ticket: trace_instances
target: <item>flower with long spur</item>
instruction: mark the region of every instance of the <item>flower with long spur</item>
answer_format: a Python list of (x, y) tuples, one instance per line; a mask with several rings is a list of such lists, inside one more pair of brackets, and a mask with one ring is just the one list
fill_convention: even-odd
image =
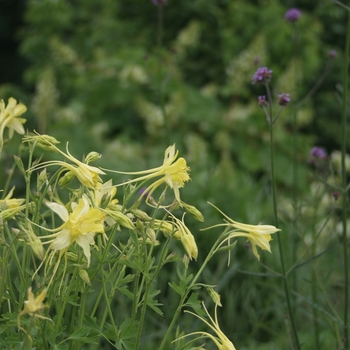
[(78, 160), (69, 153), (68, 146), (68, 141), (66, 147), (66, 153), (60, 150), (52, 141), (52, 137), (47, 135), (41, 135), (37, 134), (35, 135), (28, 135), (23, 138), (23, 142), (32, 142), (49, 146), (51, 150), (54, 150), (63, 155), (67, 159), (72, 163), (70, 163), (63, 161), (55, 160), (43, 162), (32, 167), (27, 171), (32, 171), (44, 168), (48, 166), (57, 166), (62, 167), (62, 171), (68, 171), (62, 179), (60, 184), (63, 186), (70, 180), (75, 176), (85, 186), (89, 188), (95, 188), (98, 183), (103, 183), (99, 175), (105, 175), (105, 173), (100, 169), (96, 167), (88, 165), (88, 161), (91, 160), (87, 157), (85, 163)]
[(21, 103), (17, 103), (16, 99), (10, 97), (7, 105), (5, 108), (5, 103), (2, 99), (0, 102), (0, 153), (4, 143), (3, 134), (6, 127), (8, 128), (9, 139), (13, 138), (14, 131), (20, 134), (24, 134), (24, 129), (23, 125), (26, 121), (26, 119), (18, 117), (27, 111), (27, 107)]
[(235, 221), (230, 218), (214, 205), (212, 203), (208, 202), (211, 205), (221, 213), (224, 217), (225, 223), (217, 224), (201, 230), (206, 230), (211, 228), (224, 226), (227, 230), (225, 237), (219, 245), (216, 250), (220, 248), (224, 242), (230, 242), (231, 238), (242, 237), (246, 237), (250, 242), (252, 246), (252, 250), (254, 255), (260, 260), (260, 255), (258, 254), (257, 247), (267, 251), (271, 252), (269, 241), (273, 240), (272, 239), (271, 235), (281, 230), (271, 225), (252, 225), (240, 223)]
[(215, 332), (215, 336), (207, 332), (203, 331), (199, 331), (193, 332), (189, 334), (183, 335), (173, 341), (177, 341), (186, 337), (193, 335), (199, 335), (198, 339), (206, 338), (210, 338), (215, 344), (219, 350), (236, 350), (232, 342), (228, 338), (221, 330), (218, 322), (217, 313), (217, 308), (218, 304), (216, 302), (215, 309), (215, 314), (214, 319), (211, 317), (203, 302), (203, 306), (205, 311), (209, 318), (210, 322), (202, 317), (190, 311), (186, 310), (184, 311), (195, 316), (205, 323), (205, 324)]
[[(65, 206), (54, 202), (48, 202), (45, 204), (63, 220), (63, 224), (57, 228), (53, 229), (42, 228), (53, 233), (47, 236), (41, 236), (40, 239), (50, 239), (45, 243), (50, 243), (48, 251), (52, 250), (61, 252), (60, 253), (58, 262), (72, 244), (77, 243), (82, 248), (87, 261), (87, 265), (89, 266), (91, 257), (90, 246), (94, 244), (94, 237), (96, 233), (104, 234), (104, 226), (105, 214), (99, 209), (91, 207), (88, 197), (85, 194), (79, 199), (78, 203), (74, 202), (71, 203), (71, 207), (72, 211), (69, 213)], [(57, 270), (58, 266), (57, 264), (55, 271)]]
[(46, 297), (46, 289), (44, 289), (36, 298), (34, 295), (32, 291), (32, 287), (28, 288), (28, 299), (24, 302), (24, 306), (23, 310), (19, 313), (17, 320), (18, 328), (19, 329), (26, 333), (26, 331), (21, 327), (20, 323), (20, 319), (22, 316), (27, 314), (32, 317), (37, 317), (43, 319), (52, 321), (49, 317), (45, 317), (39, 314), (44, 308), (48, 307), (46, 304), (45, 306), (43, 302)]
[(164, 184), (174, 190), (176, 200), (181, 204), (179, 189), (183, 187), (185, 183), (189, 181), (190, 177), (188, 173), (190, 169), (187, 165), (186, 160), (181, 157), (177, 159), (178, 155), (178, 151), (175, 151), (175, 143), (166, 149), (164, 158), (163, 165), (152, 169), (136, 172), (123, 172), (105, 169), (104, 170), (120, 174), (133, 175), (142, 175), (135, 179), (127, 181), (116, 186), (119, 186), (139, 182), (151, 180), (160, 177), (156, 181), (149, 185), (146, 189), (142, 191), (140, 198), (146, 195), (146, 201), (148, 201), (156, 189), (160, 186)]

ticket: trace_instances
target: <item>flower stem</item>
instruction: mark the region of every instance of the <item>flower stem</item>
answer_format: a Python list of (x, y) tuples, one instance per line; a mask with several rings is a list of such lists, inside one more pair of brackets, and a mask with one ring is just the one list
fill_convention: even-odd
[[(277, 232), (278, 247), (279, 251), (280, 259), (281, 271), (283, 278), (283, 284), (286, 301), (293, 334), (296, 345), (296, 349), (300, 350), (300, 345), (296, 328), (292, 309), (291, 304), (291, 299), (289, 294), (289, 290), (286, 272), (285, 271), (284, 257), (281, 239), (280, 232)], [(270, 139), (270, 161), (271, 181), (271, 185), (273, 206), (274, 222), (276, 227), (279, 228), (277, 211), (276, 192), (275, 170), (274, 163), (274, 150), (273, 146), (274, 142), (273, 135), (272, 110), (270, 110), (270, 121), (269, 125)], [(268, 84), (266, 84), (268, 98), (271, 106), (271, 95), (270, 90)]]
[(342, 218), (343, 230), (342, 234), (344, 273), (344, 308), (343, 331), (344, 349), (349, 349), (348, 326), (349, 289), (348, 262), (348, 257), (347, 221), (348, 211), (347, 207), (348, 195), (346, 189), (346, 173), (345, 160), (346, 154), (347, 132), (347, 123), (346, 123), (348, 103), (347, 99), (348, 97), (348, 79), (350, 44), (350, 11), (348, 11), (348, 17), (345, 50), (343, 82), (342, 114), (341, 123), (341, 161), (342, 183), (343, 190), (342, 201)]

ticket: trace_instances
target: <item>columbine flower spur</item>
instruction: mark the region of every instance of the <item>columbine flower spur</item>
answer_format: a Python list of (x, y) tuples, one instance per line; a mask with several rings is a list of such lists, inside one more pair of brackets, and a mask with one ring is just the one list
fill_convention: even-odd
[(175, 144), (166, 148), (163, 165), (159, 167), (147, 170), (136, 172), (124, 172), (109, 170), (109, 171), (121, 174), (132, 175), (143, 175), (135, 179), (127, 181), (117, 186), (129, 184), (137, 182), (146, 181), (159, 177), (161, 178), (158, 179), (141, 192), (141, 197), (146, 196), (146, 201), (148, 201), (156, 189), (160, 186), (164, 184), (174, 190), (175, 198), (181, 206), (181, 202), (179, 189), (183, 187), (186, 181), (187, 183), (190, 179), (188, 172), (190, 169), (187, 165), (185, 159), (181, 157), (177, 159), (178, 151), (175, 152)]
[(271, 225), (252, 225), (240, 223), (235, 221), (230, 218), (214, 205), (212, 203), (208, 202), (211, 205), (221, 213), (224, 217), (225, 223), (219, 224), (214, 225), (205, 229), (206, 230), (214, 227), (218, 227), (222, 226), (227, 228), (226, 238), (221, 242), (220, 247), (224, 242), (229, 241), (233, 238), (238, 237), (246, 237), (250, 242), (252, 246), (252, 250), (254, 255), (260, 260), (260, 255), (258, 254), (257, 247), (267, 251), (271, 252), (269, 243), (272, 239), (271, 235), (281, 230)]

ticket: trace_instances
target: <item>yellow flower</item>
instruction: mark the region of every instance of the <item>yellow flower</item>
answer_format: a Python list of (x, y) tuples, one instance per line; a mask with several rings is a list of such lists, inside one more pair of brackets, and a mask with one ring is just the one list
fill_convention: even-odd
[(10, 208), (11, 209), (19, 207), (24, 201), (24, 199), (18, 199), (12, 198), (13, 193), (15, 188), (15, 186), (12, 187), (12, 188), (4, 199), (0, 200), (0, 207)]
[(46, 289), (44, 289), (36, 298), (34, 295), (32, 291), (32, 290), (31, 286), (28, 290), (28, 299), (24, 302), (24, 306), (23, 310), (19, 313), (18, 318), (18, 328), (24, 331), (24, 330), (20, 325), (20, 320), (21, 316), (28, 314), (30, 316), (50, 320), (49, 318), (42, 316), (37, 313), (41, 312), (44, 308), (48, 307), (47, 306), (43, 304), (43, 302), (46, 296)]
[(136, 172), (122, 172), (109, 170), (116, 173), (134, 175), (144, 175), (135, 179), (123, 183), (117, 186), (138, 182), (150, 180), (157, 177), (161, 177), (146, 188), (141, 196), (147, 195), (146, 200), (148, 200), (156, 189), (163, 184), (165, 184), (174, 190), (176, 200), (181, 204), (179, 189), (183, 187), (186, 181), (187, 183), (190, 179), (188, 172), (190, 169), (187, 165), (185, 159), (181, 157), (177, 159), (178, 151), (175, 152), (175, 144), (166, 148), (163, 165), (159, 167), (147, 170)]
[(60, 217), (64, 222), (61, 226), (51, 231), (58, 231), (57, 233), (40, 238), (55, 238), (49, 241), (51, 244), (49, 248), (55, 250), (64, 251), (75, 242), (83, 249), (86, 258), (89, 266), (91, 257), (90, 246), (94, 244), (94, 237), (96, 233), (104, 233), (104, 227), (103, 223), (105, 218), (105, 214), (101, 210), (90, 207), (88, 199), (85, 194), (77, 203), (73, 202), (71, 205), (72, 211), (70, 214), (64, 206), (53, 202), (46, 203), (47, 206), (53, 211), (60, 216)]
[(208, 316), (211, 323), (210, 323), (202, 317), (192, 312), (185, 310), (185, 312), (189, 313), (195, 316), (201, 320), (215, 332), (216, 336), (213, 335), (207, 332), (202, 331), (195, 332), (188, 334), (176, 339), (176, 341), (185, 337), (192, 335), (196, 335), (196, 334), (200, 335), (199, 339), (204, 337), (209, 338), (214, 342), (219, 350), (236, 350), (233, 344), (222, 331), (218, 323), (217, 314), (217, 308), (218, 304), (215, 305), (215, 320), (211, 317), (203, 302), (204, 310)]
[(6, 127), (8, 128), (9, 139), (13, 138), (14, 131), (20, 134), (24, 134), (24, 129), (23, 125), (27, 120), (23, 118), (19, 118), (22, 114), (26, 112), (27, 108), (24, 104), (21, 103), (17, 104), (17, 101), (11, 97), (8, 102), (7, 106), (5, 108), (5, 103), (2, 99), (0, 102), (0, 153), (2, 149), (4, 141), (3, 140), (3, 134)]
[(74, 164), (56, 160), (44, 162), (40, 164), (36, 165), (29, 169), (31, 171), (37, 170), (43, 168), (47, 166), (60, 166), (64, 169), (67, 170), (79, 179), (80, 182), (85, 186), (89, 188), (96, 188), (98, 183), (102, 183), (102, 181), (98, 174), (106, 174), (98, 168), (79, 161), (69, 153), (68, 146), (68, 142), (66, 148), (66, 153), (57, 148), (51, 141), (51, 137), (44, 137), (47, 135), (38, 135), (36, 136), (31, 136), (23, 139), (24, 142), (34, 142), (36, 141), (40, 143), (50, 145), (52, 150), (53, 149), (60, 153), (66, 158)]
[(281, 230), (271, 225), (252, 225), (240, 223), (235, 221), (230, 218), (214, 205), (209, 202), (207, 202), (219, 211), (225, 218), (225, 223), (212, 226), (206, 229), (216, 227), (223, 226), (227, 227), (229, 231), (228, 236), (220, 245), (225, 242), (233, 238), (238, 237), (247, 237), (250, 242), (252, 246), (252, 250), (255, 256), (260, 259), (257, 249), (257, 247), (267, 251), (271, 252), (269, 243), (272, 239), (271, 235)]
[(26, 208), (26, 205), (21, 205), (24, 201), (24, 199), (21, 199), (11, 198), (13, 194), (15, 187), (12, 187), (12, 188), (4, 199), (0, 200), (0, 224), (12, 218), (16, 215), (22, 210)]

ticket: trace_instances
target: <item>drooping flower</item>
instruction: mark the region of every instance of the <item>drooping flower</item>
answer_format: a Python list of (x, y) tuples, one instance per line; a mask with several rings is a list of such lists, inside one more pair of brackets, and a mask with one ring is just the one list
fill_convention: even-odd
[(256, 84), (256, 85), (260, 83), (268, 82), (271, 80), (272, 74), (272, 70), (270, 70), (266, 67), (262, 67), (258, 68), (254, 75), (252, 79), (252, 84)]
[(280, 95), (279, 93), (279, 99), (278, 104), (282, 106), (287, 106), (289, 104), (290, 100), (290, 94), (281, 93)]
[(162, 232), (168, 238), (173, 238), (181, 241), (186, 252), (190, 259), (194, 258), (196, 261), (198, 256), (198, 250), (194, 236), (185, 224), (184, 219), (180, 220), (170, 213), (169, 213), (173, 219), (173, 221), (161, 220), (156, 219), (152, 221), (154, 230), (158, 230)]
[(269, 241), (273, 240), (272, 239), (271, 235), (281, 230), (271, 225), (253, 225), (240, 223), (235, 221), (230, 218), (214, 205), (212, 203), (208, 202), (211, 205), (221, 213), (224, 217), (225, 223), (219, 224), (214, 225), (206, 229), (223, 226), (227, 228), (228, 231), (225, 239), (221, 242), (220, 247), (224, 242), (229, 241), (233, 238), (238, 237), (246, 237), (250, 241), (252, 248), (253, 253), (260, 261), (260, 255), (258, 254), (257, 247), (267, 251), (271, 252)]
[(232, 342), (228, 338), (222, 331), (219, 325), (217, 315), (217, 309), (218, 303), (215, 304), (215, 312), (214, 319), (211, 317), (207, 309), (203, 303), (202, 303), (205, 311), (209, 318), (210, 322), (209, 322), (204, 318), (190, 311), (186, 310), (184, 311), (193, 315), (198, 318), (202, 321), (215, 332), (215, 337), (214, 335), (204, 331), (197, 331), (180, 337), (175, 340), (176, 341), (188, 336), (195, 335), (199, 335), (198, 339), (206, 338), (210, 338), (216, 345), (218, 350), (236, 350)]
[[(47, 166), (59, 166), (63, 168), (63, 171), (69, 171), (64, 175), (70, 179), (71, 179), (75, 176), (85, 186), (89, 188), (96, 188), (97, 184), (102, 183), (102, 179), (98, 176), (106, 174), (102, 170), (96, 167), (89, 165), (78, 160), (70, 154), (67, 142), (66, 149), (66, 154), (54, 145), (51, 141), (50, 137), (44, 137), (47, 135), (37, 135), (23, 138), (23, 142), (38, 142), (42, 144), (47, 144), (54, 150), (60, 153), (66, 158), (73, 163), (73, 164), (57, 160), (49, 161), (44, 162), (34, 166), (27, 170), (32, 171), (37, 170), (43, 168)], [(65, 185), (67, 181), (63, 176), (63, 181), (60, 182), (61, 185)]]
[(24, 330), (20, 325), (20, 319), (22, 316), (27, 314), (32, 317), (36, 317), (44, 319), (51, 320), (50, 319), (39, 314), (43, 309), (47, 307), (43, 302), (46, 297), (46, 289), (44, 289), (36, 298), (34, 295), (32, 291), (32, 287), (28, 288), (28, 299), (24, 302), (24, 306), (23, 310), (19, 313), (17, 321), (18, 323), (18, 328), (24, 331)]
[(3, 134), (6, 127), (8, 128), (9, 139), (13, 138), (14, 131), (20, 134), (24, 134), (24, 129), (23, 125), (26, 121), (26, 119), (18, 117), (27, 111), (27, 107), (21, 103), (17, 104), (17, 101), (11, 97), (8, 102), (7, 106), (5, 108), (5, 103), (2, 99), (0, 102), (0, 153), (2, 149), (4, 141), (3, 138)]
[(109, 170), (109, 171), (121, 174), (136, 175), (144, 175), (135, 179), (127, 181), (117, 186), (129, 184), (137, 182), (146, 181), (159, 177), (158, 179), (143, 190), (140, 197), (146, 196), (146, 200), (147, 202), (155, 190), (160, 186), (164, 184), (173, 189), (177, 201), (181, 204), (179, 189), (183, 187), (185, 183), (189, 181), (190, 177), (188, 173), (190, 169), (187, 165), (186, 160), (181, 157), (177, 159), (178, 151), (175, 152), (175, 144), (166, 148), (163, 165), (159, 167), (147, 170), (136, 172), (124, 172)]
[(75, 241), (83, 250), (89, 266), (91, 254), (90, 251), (90, 246), (94, 244), (94, 237), (96, 233), (104, 234), (104, 224), (105, 214), (100, 210), (96, 208), (92, 208), (86, 195), (83, 195), (76, 204), (74, 201), (71, 205), (72, 211), (70, 214), (64, 205), (53, 202), (49, 202), (45, 204), (60, 217), (64, 222), (61, 226), (50, 231), (57, 233), (39, 238), (51, 238), (47, 243), (51, 243), (49, 249), (61, 251), (66, 251)]
[(294, 22), (298, 21), (301, 16), (301, 11), (299, 9), (295, 8), (292, 8), (288, 10), (287, 11), (285, 14), (285, 19), (290, 22)]

